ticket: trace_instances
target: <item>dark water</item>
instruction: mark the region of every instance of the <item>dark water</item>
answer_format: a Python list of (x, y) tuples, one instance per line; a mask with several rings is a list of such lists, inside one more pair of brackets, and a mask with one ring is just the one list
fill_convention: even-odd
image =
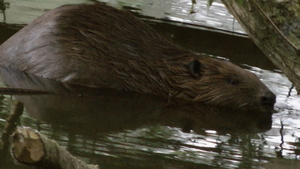
[[(54, 91), (62, 95), (20, 96), (16, 97), (25, 104), (27, 113), (23, 115), (18, 124), (24, 126), (29, 126), (55, 140), (77, 157), (89, 163), (98, 164), (103, 168), (163, 168), (172, 169), (199, 168), (242, 168), (293, 169), (300, 168), (299, 158), (300, 144), (298, 137), (300, 124), (300, 101), (294, 89), (291, 93), (291, 97), (287, 97), (291, 84), (285, 76), (270, 63), (251, 41), (240, 34), (233, 36), (229, 33), (223, 34), (219, 30), (232, 31), (232, 21), (224, 8), (218, 3), (207, 13), (205, 6), (206, 1), (199, 1), (195, 9), (199, 13), (188, 17), (191, 5), (189, 1), (168, 1), (164, 3), (156, 1), (131, 1), (109, 1), (116, 6), (127, 5), (139, 13), (150, 16), (142, 18), (165, 37), (177, 44), (201, 53), (225, 57), (254, 73), (277, 95), (276, 112), (272, 117), (235, 112), (231, 114), (226, 110), (202, 105), (194, 108), (201, 111), (194, 114), (182, 101), (172, 100), (178, 107), (165, 108), (169, 100), (149, 96), (113, 91), (96, 91), (100, 96), (71, 94), (72, 88), (67, 88), (56, 82), (42, 79), (11, 70), (2, 70), (2, 77), (9, 86)], [(32, 1), (11, 2), (3, 17), (7, 24), (0, 25), (0, 42), (2, 42), (17, 31), (20, 27), (50, 9), (69, 2), (58, 1), (44, 2)], [(7, 95), (0, 97), (0, 132), (4, 127), (7, 116), (11, 113), (15, 98)], [(17, 168), (23, 169), (30, 168), (16, 163), (0, 143), (0, 169)], [(206, 27), (198, 27), (194, 24), (213, 26), (218, 29), (213, 29)], [(84, 1), (71, 1), (76, 4)], [(243, 32), (237, 26), (238, 32)]]

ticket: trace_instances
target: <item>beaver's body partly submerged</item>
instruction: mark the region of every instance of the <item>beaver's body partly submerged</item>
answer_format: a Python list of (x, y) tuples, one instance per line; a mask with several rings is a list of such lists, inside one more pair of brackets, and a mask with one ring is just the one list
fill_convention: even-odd
[(152, 94), (168, 97), (175, 97), (192, 101), (201, 101), (213, 104), (228, 106), (234, 108), (249, 108), (261, 111), (272, 111), (275, 101), (275, 95), (253, 74), (227, 61), (200, 56), (190, 51), (181, 48), (168, 42), (145, 24), (130, 14), (126, 12), (101, 4), (90, 5), (86, 4), (66, 5), (50, 11), (25, 27), (4, 43), (0, 48), (0, 65), (15, 68), (21, 71), (43, 77), (60, 81), (69, 85), (76, 85), (99, 88), (106, 88)]

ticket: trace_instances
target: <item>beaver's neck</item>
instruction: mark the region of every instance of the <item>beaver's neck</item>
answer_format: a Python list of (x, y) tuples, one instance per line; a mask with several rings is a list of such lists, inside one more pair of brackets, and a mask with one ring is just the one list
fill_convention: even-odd
[[(165, 47), (161, 46), (158, 51), (154, 54), (152, 54), (156, 56), (143, 56), (142, 55), (140, 65), (135, 69), (139, 72), (145, 72), (137, 78), (140, 79), (134, 85), (144, 87), (133, 89), (134, 90), (141, 90), (138, 92), (144, 92), (157, 95), (169, 97), (176, 97), (183, 98), (189, 100), (193, 100), (195, 96), (190, 97), (182, 93), (182, 87), (192, 78), (189, 69), (189, 65), (194, 59), (200, 58), (196, 54), (188, 50), (181, 49), (181, 48), (173, 45), (167, 44)], [(148, 61), (147, 57), (151, 57)], [(144, 84), (148, 84), (145, 87)], [(131, 85), (130, 81), (128, 84)], [(143, 66), (145, 64), (149, 65)]]

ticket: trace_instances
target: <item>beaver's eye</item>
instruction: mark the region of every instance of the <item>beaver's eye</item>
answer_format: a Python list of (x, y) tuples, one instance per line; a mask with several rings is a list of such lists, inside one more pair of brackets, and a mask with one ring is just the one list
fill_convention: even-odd
[(228, 79), (228, 83), (232, 85), (236, 85), (240, 82), (238, 80), (232, 79)]

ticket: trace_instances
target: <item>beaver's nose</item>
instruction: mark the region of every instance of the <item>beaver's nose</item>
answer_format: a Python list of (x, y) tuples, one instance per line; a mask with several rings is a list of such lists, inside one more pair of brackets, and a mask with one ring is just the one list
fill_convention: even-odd
[(261, 101), (262, 105), (267, 106), (273, 108), (273, 107), (276, 102), (276, 96), (273, 92), (269, 91), (267, 92), (266, 92), (264, 96), (261, 97)]

